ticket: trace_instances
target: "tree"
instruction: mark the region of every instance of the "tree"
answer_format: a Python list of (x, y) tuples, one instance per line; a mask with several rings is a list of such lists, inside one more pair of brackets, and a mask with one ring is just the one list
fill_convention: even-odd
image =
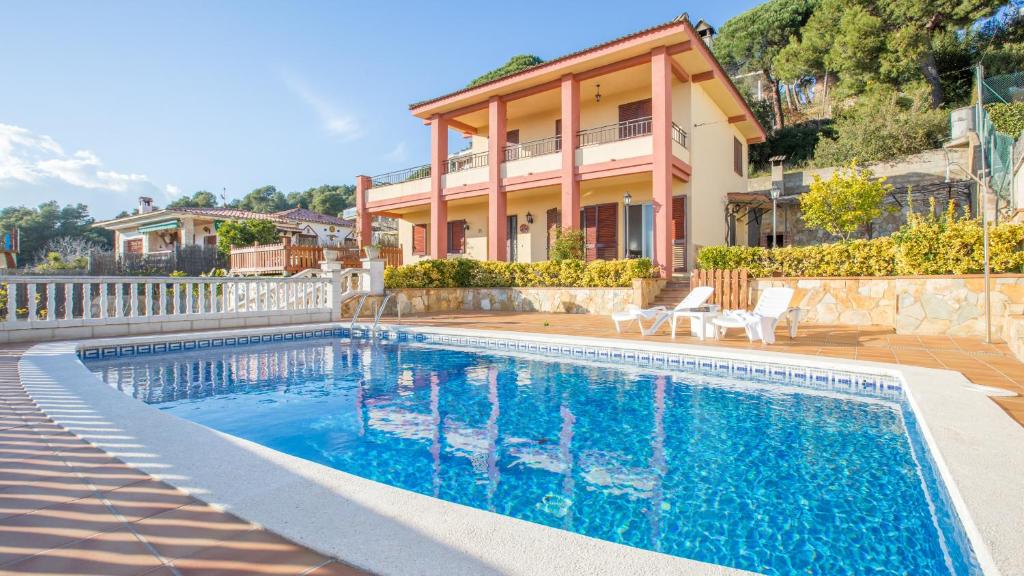
[(186, 196), (179, 198), (168, 204), (167, 208), (194, 207), (216, 207), (218, 204), (218, 200), (215, 194), (204, 190), (200, 190), (193, 193), (192, 197)]
[(864, 228), (866, 236), (870, 237), (870, 226), (872, 221), (882, 215), (882, 202), (885, 196), (891, 192), (893, 187), (885, 182), (885, 178), (875, 178), (871, 170), (858, 168), (856, 161), (852, 161), (847, 168), (837, 169), (829, 180), (824, 180), (816, 174), (809, 191), (799, 197), (802, 217), (808, 226), (820, 229), (846, 240), (860, 228)]
[(318, 187), (308, 189), (302, 192), (292, 192), (287, 195), (287, 203), (292, 206), (296, 206), (309, 209), (320, 213), (338, 216), (345, 209), (355, 205), (355, 187), (351, 185), (323, 185)]
[(231, 203), (231, 206), (236, 208), (255, 212), (268, 213), (284, 210), (290, 207), (286, 197), (283, 193), (277, 190), (275, 186), (269, 185), (255, 189), (242, 198)]
[(512, 57), (503, 65), (476, 78), (467, 85), (467, 88), (472, 87), (506, 76), (511, 75), (523, 70), (542, 64), (543, 60), (537, 56), (533, 55), (517, 55)]
[(40, 204), (36, 209), (23, 206), (10, 206), (0, 210), (0, 229), (5, 230), (16, 228), (20, 231), (22, 256), (27, 259), (38, 256), (41, 250), (50, 240), (61, 237), (82, 238), (93, 243), (102, 248), (109, 248), (112, 243), (112, 232), (92, 227), (95, 221), (89, 214), (88, 208), (83, 204), (60, 206), (55, 200)]
[(217, 231), (218, 251), (225, 255), (230, 254), (231, 246), (244, 247), (259, 244), (272, 244), (279, 241), (279, 234), (275, 224), (268, 220), (230, 220), (221, 224)]
[(790, 43), (791, 37), (796, 37), (812, 13), (815, 3), (811, 0), (770, 0), (727, 21), (722, 27), (714, 43), (715, 56), (724, 64), (741, 72), (761, 72), (771, 87), (775, 131), (785, 126), (779, 91), (780, 83), (774, 73), (774, 61), (782, 49)]

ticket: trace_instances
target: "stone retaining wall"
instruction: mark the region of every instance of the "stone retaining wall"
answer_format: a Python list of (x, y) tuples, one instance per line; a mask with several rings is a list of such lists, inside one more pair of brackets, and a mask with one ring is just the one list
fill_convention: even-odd
[[(385, 311), (387, 316), (468, 311), (577, 313), (607, 315), (624, 309), (631, 304), (646, 306), (652, 302), (665, 284), (665, 280), (655, 279), (634, 280), (631, 288), (548, 288), (544, 287), (488, 288), (469, 288), (389, 289), (392, 296)], [(365, 302), (363, 315), (372, 314), (371, 310), (376, 310), (382, 301), (383, 297), (371, 297)]]
[[(769, 286), (789, 286), (796, 290), (794, 305), (804, 309), (804, 321), (813, 324), (840, 324), (854, 326), (881, 325), (893, 327), (898, 334), (939, 335), (984, 337), (984, 283), (982, 275), (948, 276), (813, 278), (765, 278), (752, 281), (754, 302), (762, 288)], [(1002, 337), (1008, 316), (1024, 314), (1024, 274), (1000, 274), (991, 276), (992, 328), (993, 339)]]

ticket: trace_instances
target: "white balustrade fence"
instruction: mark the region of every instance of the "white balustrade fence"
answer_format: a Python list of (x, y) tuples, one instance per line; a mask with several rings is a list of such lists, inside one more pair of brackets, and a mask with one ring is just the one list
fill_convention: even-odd
[[(55, 328), (172, 323), (182, 329), (181, 321), (206, 321), (224, 319), (292, 316), (301, 321), (314, 313), (331, 320), (334, 292), (351, 288), (334, 282), (343, 279), (350, 285), (360, 277), (357, 273), (330, 277), (282, 278), (182, 277), (0, 276), (0, 328), (6, 332)], [(161, 332), (162, 326), (151, 326), (148, 332)], [(143, 333), (147, 330), (135, 329), (124, 333)], [(115, 335), (118, 331), (106, 330), (103, 335)], [(31, 338), (13, 338), (9, 336), (3, 340), (35, 339)], [(234, 325), (247, 325), (244, 321)]]

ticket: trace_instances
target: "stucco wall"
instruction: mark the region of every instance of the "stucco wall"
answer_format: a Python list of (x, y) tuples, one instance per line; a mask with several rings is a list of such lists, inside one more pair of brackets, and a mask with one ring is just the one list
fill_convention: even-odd
[[(793, 305), (804, 309), (804, 323), (857, 326), (880, 325), (892, 327), (899, 334), (938, 335), (984, 337), (984, 306), (983, 277), (979, 275), (960, 276), (909, 277), (793, 278), (776, 278), (758, 279), (751, 283), (755, 302), (762, 288), (769, 286), (788, 286), (795, 289)], [(1024, 314), (1024, 274), (1004, 274), (992, 276), (992, 338), (1002, 338), (1008, 316)]]

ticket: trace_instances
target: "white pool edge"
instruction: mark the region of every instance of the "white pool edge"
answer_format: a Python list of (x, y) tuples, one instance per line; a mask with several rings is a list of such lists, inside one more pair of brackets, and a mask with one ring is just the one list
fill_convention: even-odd
[[(745, 572), (611, 543), (436, 499), (378, 483), (299, 459), (164, 413), (128, 397), (98, 381), (74, 355), (81, 343), (91, 347), (185, 340), (196, 335), (176, 334), (43, 344), (31, 348), (21, 359), (22, 380), (31, 396), (50, 417), (78, 435), (147, 472), (293, 540), (367, 570), (384, 574), (528, 574), (575, 573), (733, 575)], [(985, 575), (1024, 574), (1024, 449), (1024, 429), (957, 372), (754, 350), (498, 331), (402, 326), (402, 331), (608, 347), (654, 352), (688, 353), (712, 358), (757, 361), (770, 360), (808, 368), (835, 369), (901, 378), (925, 441)], [(201, 333), (204, 338), (291, 332), (304, 329), (348, 327), (337, 323)]]

